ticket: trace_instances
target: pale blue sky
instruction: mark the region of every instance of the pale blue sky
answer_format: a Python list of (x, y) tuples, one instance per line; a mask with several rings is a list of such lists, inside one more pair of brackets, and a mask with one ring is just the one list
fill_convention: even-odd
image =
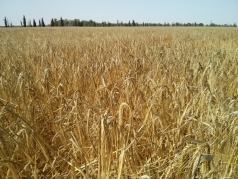
[(236, 23), (238, 26), (238, 0), (146, 0), (96, 0), (40, 0), (0, 0), (0, 26), (4, 26), (4, 22), (3, 20), (6, 15), (8, 21), (14, 25), (19, 25), (24, 14), (27, 20), (31, 20), (34, 18), (38, 24), (39, 18), (44, 18), (45, 24), (49, 24), (52, 17), (58, 19), (62, 16), (63, 19), (72, 19), (89, 20), (91, 19), (97, 22), (103, 21), (116, 23), (117, 20), (125, 22), (133, 20), (140, 23), (145, 22), (161, 23), (168, 22), (168, 23), (177, 22), (185, 23), (190, 22), (201, 22), (205, 24), (210, 24), (211, 21), (217, 24), (226, 24), (224, 23), (232, 24)]

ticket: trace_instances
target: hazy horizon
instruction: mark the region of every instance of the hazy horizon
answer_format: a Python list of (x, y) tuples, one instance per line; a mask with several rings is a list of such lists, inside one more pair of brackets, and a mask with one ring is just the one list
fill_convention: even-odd
[(90, 1), (82, 0), (78, 1), (74, 0), (68, 1), (55, 1), (57, 0), (48, 1), (44, 0), (40, 1), (36, 1), (24, 0), (20, 1), (14, 0), (10, 1), (4, 0), (0, 0), (0, 15), (2, 19), (0, 22), (0, 26), (4, 26), (4, 16), (8, 19), (9, 24), (16, 26), (21, 25), (19, 24), (25, 14), (27, 25), (29, 20), (35, 19), (38, 25), (39, 19), (43, 18), (45, 23), (46, 24), (50, 24), (50, 20), (53, 18), (61, 19), (59, 18), (74, 20), (72, 19), (91, 20), (98, 22), (106, 21), (107, 22), (116, 23), (117, 21), (126, 23), (133, 20), (139, 23), (170, 23), (198, 23), (209, 24), (212, 22), (216, 24), (238, 24), (238, 0), (212, 0), (208, 1), (202, 0), (197, 0), (193, 1), (185, 0), (178, 1), (176, 0), (164, 1), (160, 0), (156, 1), (155, 0), (147, 1), (138, 0), (124, 1), (126, 0), (118, 1), (112, 1), (106, 0), (96, 1), (94, 0)]

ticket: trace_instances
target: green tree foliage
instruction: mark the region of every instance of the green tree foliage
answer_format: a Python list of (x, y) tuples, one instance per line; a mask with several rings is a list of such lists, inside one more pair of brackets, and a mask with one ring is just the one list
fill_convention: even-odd
[(64, 23), (62, 17), (60, 19), (60, 26), (64, 26)]
[(6, 18), (5, 16), (4, 21), (5, 27), (8, 27), (8, 23)]
[(132, 26), (136, 26), (136, 24), (134, 20), (132, 22)]
[(53, 17), (51, 21), (51, 26), (54, 27), (54, 22)]
[(69, 22), (66, 18), (64, 21), (64, 25), (66, 26), (70, 26)]
[(212, 27), (218, 26), (216, 24), (211, 21), (210, 24), (211, 28)]
[(77, 21), (77, 26), (81, 26), (80, 20), (78, 18)]
[(23, 26), (26, 27), (26, 19), (24, 15), (23, 16)]
[(42, 27), (45, 27), (45, 24), (43, 18), (41, 20)]
[(54, 26), (58, 26), (58, 22), (56, 18), (54, 18)]
[(33, 21), (33, 27), (36, 27), (36, 23), (34, 18)]
[(186, 26), (192, 26), (192, 24), (191, 23), (187, 23)]
[[(136, 23), (135, 20), (130, 21), (127, 23), (119, 22), (119, 20), (118, 20), (114, 23), (102, 21), (103, 22), (96, 22), (92, 20), (83, 20), (75, 19), (71, 20), (69, 19), (65, 19), (63, 20), (61, 16), (59, 20), (55, 19), (57, 18), (52, 18), (50, 24), (52, 27), (55, 26), (92, 26), (90, 27), (99, 26), (103, 27), (118, 26), (134, 26), (132, 27), (139, 26), (205, 26), (224, 27), (237, 27), (237, 24), (216, 24), (211, 21), (211, 23), (209, 24), (205, 24), (197, 22), (191, 23), (190, 22), (186, 23), (181, 23), (177, 22), (169, 23), (164, 22), (163, 24), (161, 23), (149, 23), (145, 22), (141, 23)], [(43, 18), (39, 20), (39, 26), (44, 27), (45, 27), (45, 24)], [(26, 27), (26, 19), (24, 15), (23, 17), (23, 21), (20, 21), (22, 26)], [(6, 17), (5, 16), (4, 21), (5, 27), (9, 27), (10, 26)], [(34, 27), (38, 26), (35, 23), (34, 19), (33, 22), (32, 26)], [(30, 25), (29, 22), (27, 25), (31, 26)]]
[(73, 26), (79, 26), (78, 19), (75, 19), (73, 23)]
[(75, 20), (77, 19), (73, 20), (71, 25), (73, 26), (77, 26), (77, 21)]

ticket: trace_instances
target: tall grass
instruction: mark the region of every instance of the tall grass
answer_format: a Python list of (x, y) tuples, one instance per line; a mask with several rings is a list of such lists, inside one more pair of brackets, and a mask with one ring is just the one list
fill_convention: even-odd
[(103, 28), (63, 28), (29, 29), (0, 29), (0, 164), (0, 178), (207, 178), (233, 178), (238, 177), (238, 30), (234, 28)]

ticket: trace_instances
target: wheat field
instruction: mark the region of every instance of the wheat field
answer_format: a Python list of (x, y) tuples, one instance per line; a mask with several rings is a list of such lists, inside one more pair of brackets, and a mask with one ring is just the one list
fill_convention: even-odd
[(48, 28), (22, 28), (0, 29), (0, 178), (103, 178), (139, 178), (143, 179), (162, 178), (238, 178), (238, 32), (238, 28), (152, 27), (142, 27), (132, 28), (128, 27), (94, 28)]

